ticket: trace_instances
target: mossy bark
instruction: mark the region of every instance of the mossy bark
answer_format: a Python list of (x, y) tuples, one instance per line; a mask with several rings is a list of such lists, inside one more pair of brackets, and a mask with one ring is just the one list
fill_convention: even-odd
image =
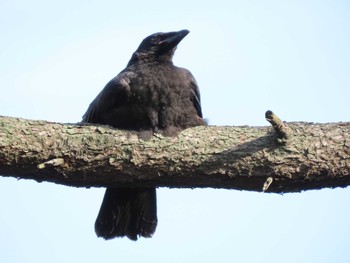
[(108, 186), (130, 187), (149, 186), (183, 187), (187, 188), (206, 187), (273, 192), (298, 192), (303, 190), (330, 187), (343, 187), (350, 184), (350, 123), (315, 124), (311, 123), (288, 123), (289, 134), (288, 139), (281, 142), (273, 128), (267, 127), (222, 127), (210, 126), (187, 129), (175, 137), (167, 137), (157, 134), (147, 141), (141, 140), (136, 133), (113, 129), (109, 127), (74, 124), (64, 124), (5, 117), (0, 117), (0, 175), (51, 182), (60, 184), (83, 187)]

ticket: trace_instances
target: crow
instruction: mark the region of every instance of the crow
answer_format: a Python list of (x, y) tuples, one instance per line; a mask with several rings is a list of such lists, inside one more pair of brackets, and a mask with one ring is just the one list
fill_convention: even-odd
[[(110, 81), (92, 102), (83, 117), (83, 123), (89, 123), (109, 125), (115, 128), (152, 134), (159, 131), (166, 136), (174, 136), (179, 132), (184, 129), (205, 124), (202, 114), (199, 89), (195, 80), (191, 73), (186, 69), (175, 66), (172, 61), (173, 56), (179, 42), (189, 33), (188, 29), (175, 32), (161, 33), (155, 33), (145, 38), (133, 54), (125, 69)], [(109, 239), (125, 236), (135, 241), (140, 237), (151, 237), (156, 230), (157, 222), (156, 188), (114, 188), (108, 187), (95, 223), (95, 231), (98, 237)]]

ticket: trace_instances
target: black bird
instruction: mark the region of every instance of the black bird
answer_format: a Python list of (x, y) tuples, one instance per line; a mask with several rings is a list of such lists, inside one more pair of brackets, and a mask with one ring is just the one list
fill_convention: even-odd
[[(161, 132), (168, 136), (173, 136), (184, 129), (205, 124), (202, 115), (199, 90), (195, 80), (191, 73), (186, 69), (174, 66), (172, 59), (176, 48), (179, 43), (190, 31), (182, 30), (177, 32), (155, 33), (145, 38), (132, 56), (126, 68), (110, 81), (90, 105), (83, 118), (83, 122), (110, 125), (116, 128), (144, 132)], [(107, 239), (126, 236), (130, 239), (136, 241), (139, 236), (150, 237), (154, 234), (157, 225), (156, 188), (107, 188), (95, 225), (95, 229), (97, 236)]]

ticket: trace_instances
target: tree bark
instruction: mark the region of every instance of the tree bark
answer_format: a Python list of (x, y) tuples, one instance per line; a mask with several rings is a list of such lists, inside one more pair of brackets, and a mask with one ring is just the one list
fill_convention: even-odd
[(282, 193), (329, 187), (344, 187), (350, 184), (350, 123), (332, 123), (324, 124), (302, 123), (290, 123), (279, 127), (288, 127), (288, 136), (281, 137), (272, 127), (226, 127), (206, 126), (187, 129), (175, 137), (165, 137), (160, 134), (156, 134), (146, 141), (139, 138), (138, 133), (114, 129), (107, 126), (97, 126), (77, 124), (65, 124), (6, 117), (0, 117), (0, 175), (25, 179), (33, 179), (39, 182), (44, 181), (79, 187), (95, 187), (102, 186), (135, 187), (146, 186), (191, 188), (198, 187), (206, 187)]

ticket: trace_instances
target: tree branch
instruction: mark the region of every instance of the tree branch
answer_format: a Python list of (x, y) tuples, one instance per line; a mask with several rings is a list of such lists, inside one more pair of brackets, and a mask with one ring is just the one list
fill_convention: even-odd
[(129, 187), (150, 186), (183, 187), (189, 188), (198, 187), (207, 187), (272, 192), (297, 192), (309, 189), (318, 189), (326, 187), (343, 187), (350, 184), (350, 123), (313, 124), (309, 123), (288, 123), (288, 138), (283, 145), (278, 142), (279, 135), (271, 127), (218, 127), (212, 126), (191, 128), (182, 132), (176, 137), (167, 137), (157, 134), (147, 141), (140, 140), (136, 133), (113, 129), (106, 126), (98, 126), (74, 124), (64, 124), (5, 117), (0, 117), (0, 175), (61, 184), (82, 187), (109, 186)]

